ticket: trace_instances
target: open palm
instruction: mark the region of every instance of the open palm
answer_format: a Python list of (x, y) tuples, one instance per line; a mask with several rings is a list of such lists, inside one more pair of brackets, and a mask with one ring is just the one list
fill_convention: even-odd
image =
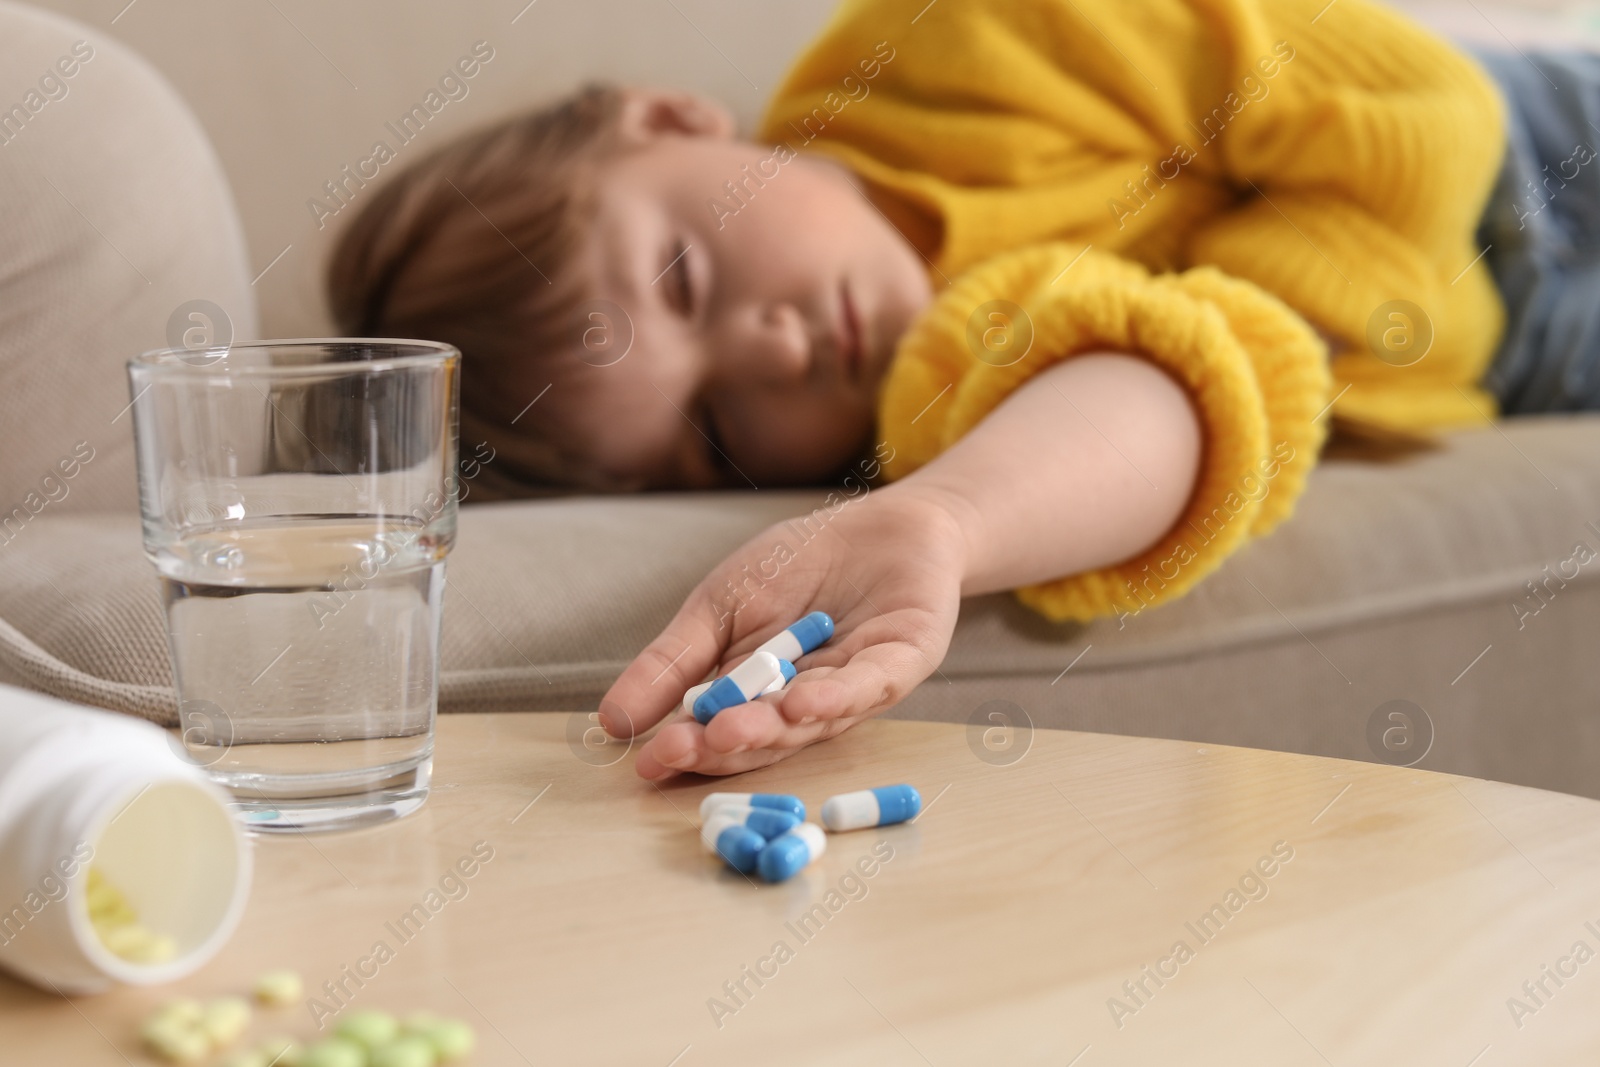
[[(641, 749), (635, 766), (640, 776), (656, 781), (680, 772), (731, 774), (773, 763), (816, 741), (826, 739), (895, 704), (935, 670), (944, 657), (959, 609), (966, 546), (950, 514), (920, 499), (881, 490), (831, 513), (819, 509), (808, 521), (811, 530), (826, 516), (823, 528), (803, 544), (796, 537), (797, 522), (770, 527), (733, 552), (693, 590), (669, 625), (622, 673), (601, 702), (600, 722), (615, 737), (633, 737), (673, 716)], [(722, 711), (705, 726), (678, 712), (683, 692), (713, 672), (724, 674), (777, 632), (815, 609), (834, 616), (834, 639), (797, 662), (800, 673), (782, 692)]]

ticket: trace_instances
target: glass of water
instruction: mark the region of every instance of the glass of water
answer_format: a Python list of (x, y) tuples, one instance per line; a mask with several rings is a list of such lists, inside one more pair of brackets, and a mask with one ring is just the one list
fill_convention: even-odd
[(444, 567), (456, 530), (459, 351), (447, 345), (411, 340), (311, 339), (152, 351), (129, 362), (145, 550), (158, 570), (163, 591), (184, 751), (235, 796), (246, 823), (259, 830), (339, 829), (404, 816), (425, 802), (431, 773)]

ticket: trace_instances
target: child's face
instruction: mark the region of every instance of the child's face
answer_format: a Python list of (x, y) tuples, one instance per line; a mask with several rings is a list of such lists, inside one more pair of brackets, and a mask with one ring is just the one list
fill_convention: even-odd
[[(646, 137), (606, 165), (597, 179), (598, 216), (587, 252), (594, 296), (623, 308), (632, 331), (632, 347), (615, 363), (583, 369), (585, 424), (594, 435), (587, 451), (613, 472), (642, 475), (656, 486), (767, 485), (813, 482), (836, 472), (871, 442), (877, 393), (900, 335), (931, 298), (922, 258), (869, 201), (842, 166), (729, 138), (728, 123), (716, 130), (678, 130)], [(743, 202), (728, 195), (733, 181)]]

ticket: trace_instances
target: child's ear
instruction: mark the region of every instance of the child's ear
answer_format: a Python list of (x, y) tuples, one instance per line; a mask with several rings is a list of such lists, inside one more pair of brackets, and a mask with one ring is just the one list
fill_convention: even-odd
[(625, 89), (619, 121), (619, 130), (624, 139), (633, 144), (645, 144), (665, 136), (682, 136), (728, 139), (734, 135), (735, 123), (731, 113), (719, 103), (709, 98), (683, 91), (645, 88)]

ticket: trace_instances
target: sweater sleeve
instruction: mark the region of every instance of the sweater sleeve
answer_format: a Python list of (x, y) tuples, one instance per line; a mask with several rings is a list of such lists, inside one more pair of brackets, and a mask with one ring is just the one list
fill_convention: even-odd
[(1018, 589), (1022, 602), (1053, 620), (1084, 620), (1117, 612), (1130, 612), (1183, 595), (1247, 540), (1265, 534), (1292, 512), (1323, 440), (1330, 381), (1323, 344), (1307, 324), (1286, 306), (1252, 285), (1203, 267), (1178, 275), (1153, 276), (1135, 263), (1080, 247), (1052, 242), (998, 257), (969, 271), (942, 294), (901, 341), (879, 404), (881, 432), (893, 452), (884, 472), (891, 479), (904, 477), (953, 444), (1029, 377), (1061, 360), (1089, 352), (1115, 351), (1143, 355), (1186, 387), (1205, 433), (1202, 467), (1184, 516), (1161, 540), (1140, 555), (1112, 566)]

